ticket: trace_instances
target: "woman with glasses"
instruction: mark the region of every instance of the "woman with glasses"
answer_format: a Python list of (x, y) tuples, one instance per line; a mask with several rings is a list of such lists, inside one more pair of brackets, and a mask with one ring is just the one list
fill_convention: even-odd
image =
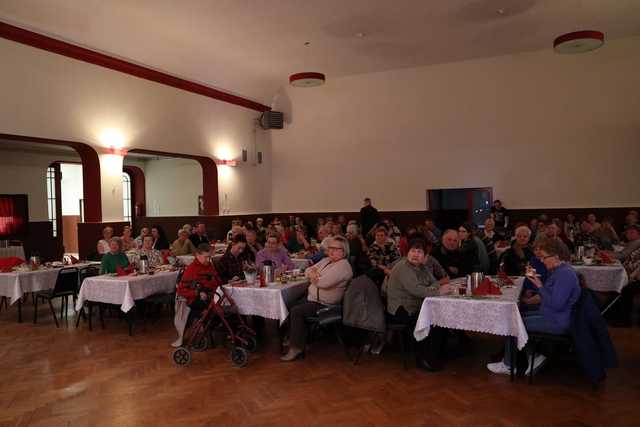
[[(578, 278), (576, 273), (570, 265), (560, 259), (562, 248), (557, 240), (547, 240), (539, 246), (539, 257), (548, 271), (544, 284), (533, 269), (529, 268), (526, 274), (527, 278), (538, 288), (540, 297), (540, 306), (538, 310), (522, 313), (522, 319), (528, 332), (538, 332), (556, 334), (565, 334), (569, 332), (572, 308), (579, 298), (581, 292)], [(511, 353), (512, 339), (507, 339), (505, 349), (505, 357), (503, 361), (486, 365), (491, 372), (499, 374), (509, 374), (511, 364), (516, 362), (511, 360)], [(546, 359), (544, 355), (537, 355), (532, 365), (528, 366), (526, 374), (532, 369), (536, 371)]]
[(353, 274), (352, 269), (348, 261), (349, 253), (349, 245), (347, 239), (341, 236), (335, 236), (329, 241), (327, 246), (328, 256), (304, 272), (310, 283), (307, 294), (293, 304), (290, 309), (289, 320), (289, 352), (280, 359), (284, 361), (293, 361), (303, 356), (307, 331), (305, 321), (306, 317), (315, 315), (318, 310), (328, 305), (338, 304), (342, 301), (346, 287)]

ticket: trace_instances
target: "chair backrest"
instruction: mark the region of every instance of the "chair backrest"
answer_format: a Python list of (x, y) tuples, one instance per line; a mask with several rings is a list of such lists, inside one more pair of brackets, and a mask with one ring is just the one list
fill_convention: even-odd
[(56, 283), (51, 295), (54, 296), (62, 295), (77, 294), (79, 290), (79, 278), (80, 278), (78, 269), (74, 267), (70, 268), (64, 268), (59, 271), (57, 276)]

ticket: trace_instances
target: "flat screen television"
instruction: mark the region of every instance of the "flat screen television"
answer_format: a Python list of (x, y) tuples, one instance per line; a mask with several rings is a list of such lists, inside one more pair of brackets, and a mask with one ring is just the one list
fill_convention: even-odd
[(10, 195), (4, 194), (0, 194), (0, 239), (4, 239), (19, 238), (25, 236), (27, 232), (29, 220), (28, 213), (28, 196), (25, 194)]

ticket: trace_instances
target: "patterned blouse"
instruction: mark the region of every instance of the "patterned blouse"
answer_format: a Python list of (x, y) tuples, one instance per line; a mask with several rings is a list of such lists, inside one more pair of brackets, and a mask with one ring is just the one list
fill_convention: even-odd
[(373, 267), (379, 266), (383, 267), (387, 267), (400, 257), (399, 253), (394, 243), (387, 241), (384, 245), (380, 245), (375, 241), (369, 248), (369, 256), (371, 263)]
[(129, 255), (131, 251), (127, 254), (131, 263), (139, 267), (140, 265), (140, 257), (144, 254), (147, 258), (149, 267), (155, 267), (163, 264), (163, 259), (160, 251), (153, 249), (148, 250), (146, 249), (139, 249), (135, 251), (132, 257)]
[(631, 277), (640, 267), (640, 247), (632, 252), (625, 260), (623, 264), (624, 267), (630, 277), (632, 281), (635, 279)]

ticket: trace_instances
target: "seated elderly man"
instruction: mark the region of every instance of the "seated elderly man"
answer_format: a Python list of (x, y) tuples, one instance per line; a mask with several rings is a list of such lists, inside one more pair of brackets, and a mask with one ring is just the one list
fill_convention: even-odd
[(341, 236), (335, 236), (328, 242), (328, 256), (312, 267), (307, 268), (305, 274), (310, 282), (307, 293), (290, 307), (289, 343), (290, 342), (288, 353), (280, 359), (286, 361), (294, 361), (303, 355), (307, 330), (305, 318), (314, 315), (320, 309), (328, 305), (341, 304), (347, 286), (354, 273), (348, 261), (349, 253), (349, 246), (347, 240)]
[[(387, 312), (394, 322), (413, 326), (419, 313), (424, 297), (451, 293), (453, 289), (448, 284), (448, 276), (439, 281), (435, 278), (430, 270), (425, 264), (427, 243), (423, 238), (413, 237), (408, 242), (409, 250), (407, 256), (396, 263), (390, 275), (387, 287)], [(416, 358), (416, 367), (430, 371), (438, 369), (438, 359), (445, 332), (435, 327), (427, 339), (419, 343)], [(427, 352), (427, 344), (431, 344), (432, 353)]]
[(587, 246), (591, 245), (597, 248), (602, 248), (602, 243), (598, 235), (594, 233), (595, 230), (593, 225), (589, 221), (583, 220), (580, 225), (580, 232), (574, 236), (574, 243), (575, 247), (583, 246)]
[(109, 226), (104, 228), (102, 233), (103, 237), (102, 239), (98, 241), (97, 246), (97, 250), (98, 254), (103, 255), (110, 251), (110, 245), (109, 243), (113, 236), (114, 232), (113, 228)]
[(102, 258), (100, 270), (100, 274), (109, 274), (116, 273), (117, 267), (125, 268), (128, 267), (129, 263), (127, 256), (122, 251), (122, 243), (121, 239), (116, 237), (109, 240), (109, 252), (105, 253)]
[(263, 249), (263, 246), (258, 242), (256, 230), (252, 228), (247, 228), (244, 234), (246, 241), (246, 247), (242, 254), (243, 262), (255, 263), (258, 252)]
[(439, 262), (451, 278), (461, 277), (465, 274), (462, 268), (462, 256), (459, 250), (459, 242), (458, 233), (452, 229), (447, 229), (442, 236), (441, 243), (435, 247), (432, 254)]
[(558, 242), (558, 246), (560, 251), (560, 257), (562, 261), (571, 261), (571, 251), (569, 247), (563, 240), (561, 237), (561, 229), (554, 221), (549, 223), (545, 225), (544, 233), (537, 236), (537, 240), (553, 240)]
[(178, 231), (178, 238), (171, 244), (170, 249), (173, 255), (178, 256), (191, 255), (195, 252), (195, 248), (193, 244), (189, 238), (190, 236), (189, 231), (183, 228)]
[(146, 236), (143, 241), (142, 247), (136, 250), (134, 255), (132, 259), (132, 263), (139, 267), (140, 265), (140, 261), (143, 256), (147, 259), (148, 263), (147, 265), (152, 268), (163, 264), (163, 258), (160, 251), (153, 248), (154, 240), (152, 236)]
[(612, 255), (622, 262), (625, 262), (628, 257), (635, 251), (640, 248), (640, 224), (636, 223), (632, 223), (625, 227), (625, 237), (627, 242), (623, 250), (619, 252)]

